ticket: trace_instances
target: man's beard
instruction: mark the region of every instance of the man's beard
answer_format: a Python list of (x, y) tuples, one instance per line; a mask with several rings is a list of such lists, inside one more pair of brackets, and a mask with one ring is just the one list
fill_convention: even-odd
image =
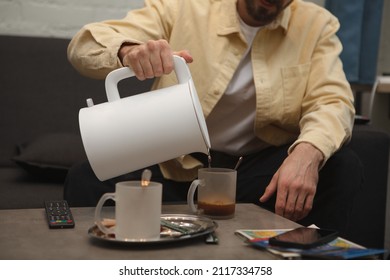
[(252, 0), (245, 0), (248, 14), (256, 21), (264, 25), (268, 24), (275, 20), (287, 5), (283, 5), (284, 1), (282, 0), (273, 0), (274, 8), (270, 10), (261, 6), (257, 7), (254, 5), (254, 1)]

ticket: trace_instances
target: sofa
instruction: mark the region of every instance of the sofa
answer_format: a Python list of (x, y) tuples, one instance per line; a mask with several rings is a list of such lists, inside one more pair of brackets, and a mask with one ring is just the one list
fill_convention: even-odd
[[(0, 89), (1, 93), (0, 112), (0, 209), (42, 208), (45, 200), (54, 199), (62, 199), (64, 178), (72, 165), (86, 159), (80, 136), (78, 125), (78, 113), (81, 107), (86, 107), (86, 98), (93, 98), (95, 104), (106, 101), (104, 86), (104, 81), (90, 79), (82, 76), (72, 68), (67, 60), (66, 51), (69, 39), (11, 36), (2, 35), (0, 39)], [(356, 207), (353, 214), (351, 231), (348, 238), (353, 241), (368, 247), (380, 248), (384, 246), (387, 180), (389, 159), (389, 135), (367, 124), (355, 124), (352, 140), (349, 144), (358, 155), (365, 169), (365, 180), (363, 188), (356, 198)], [(119, 82), (119, 90), (122, 96), (144, 92), (150, 88), (152, 81), (139, 82), (134, 78)]]

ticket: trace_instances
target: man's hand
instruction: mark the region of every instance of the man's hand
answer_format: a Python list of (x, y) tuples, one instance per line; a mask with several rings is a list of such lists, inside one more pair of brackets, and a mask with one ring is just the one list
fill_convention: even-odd
[(177, 52), (173, 52), (170, 46), (166, 40), (160, 40), (152, 41), (152, 40), (140, 45), (134, 44), (123, 44), (119, 50), (118, 55), (123, 65), (131, 68), (139, 80), (144, 80), (150, 78), (159, 77), (165, 74), (171, 73), (174, 68), (173, 59), (173, 54), (183, 57), (187, 63), (193, 62), (193, 59), (189, 52), (184, 50)]
[(317, 149), (309, 143), (299, 143), (285, 160), (273, 177), (260, 200), (260, 202), (266, 202), (276, 191), (276, 196), (275, 213), (291, 220), (296, 221), (301, 219), (308, 215), (312, 208), (314, 196), (315, 196), (318, 180), (319, 168), (323, 160), (323, 154)]

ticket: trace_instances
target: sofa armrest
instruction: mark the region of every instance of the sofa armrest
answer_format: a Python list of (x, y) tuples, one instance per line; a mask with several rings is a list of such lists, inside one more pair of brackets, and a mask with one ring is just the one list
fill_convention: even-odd
[(349, 233), (350, 239), (366, 247), (383, 248), (384, 244), (386, 216), (386, 203), (388, 182), (389, 162), (389, 154), (390, 138), (388, 134), (369, 125), (355, 125), (352, 138), (349, 145), (356, 153), (362, 162), (364, 170), (364, 181), (362, 190), (357, 195), (352, 216), (352, 221), (351, 232)]

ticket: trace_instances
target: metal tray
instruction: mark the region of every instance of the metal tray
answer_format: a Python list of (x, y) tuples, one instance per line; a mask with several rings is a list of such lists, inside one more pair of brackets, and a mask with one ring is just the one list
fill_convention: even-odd
[(206, 217), (182, 214), (165, 214), (161, 216), (161, 228), (160, 237), (156, 239), (142, 239), (120, 240), (116, 239), (114, 234), (106, 234), (100, 231), (100, 229), (95, 225), (88, 230), (88, 234), (91, 238), (99, 240), (113, 243), (136, 244), (144, 244), (163, 243), (176, 242), (195, 238), (212, 233), (217, 227), (217, 223)]

